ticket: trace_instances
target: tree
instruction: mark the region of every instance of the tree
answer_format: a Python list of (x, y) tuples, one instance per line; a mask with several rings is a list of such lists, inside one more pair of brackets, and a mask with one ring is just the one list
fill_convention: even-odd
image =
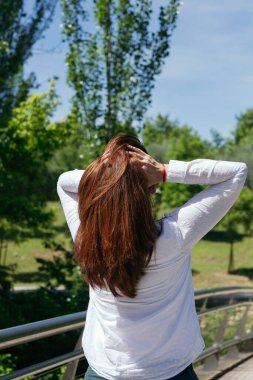
[(238, 145), (243, 141), (241, 140), (247, 140), (252, 142), (253, 136), (253, 109), (248, 109), (246, 112), (242, 113), (238, 116), (236, 118), (237, 120), (237, 124), (235, 130), (233, 134), (234, 136), (235, 144)]
[(0, 151), (1, 155), (0, 170), (0, 202), (1, 206), (0, 215), (0, 263), (6, 265), (7, 244), (9, 240), (19, 241), (33, 231), (38, 231), (40, 225), (46, 227), (52, 218), (52, 214), (44, 210), (46, 197), (43, 191), (45, 180), (45, 167), (54, 150), (64, 139), (67, 133), (66, 128), (60, 123), (51, 123), (50, 120), (59, 102), (53, 81), (48, 92), (37, 95), (31, 95), (31, 90), (37, 86), (34, 72), (24, 78), (24, 65), (31, 55), (33, 46), (38, 39), (42, 38), (44, 32), (52, 20), (57, 0), (34, 0), (30, 13), (24, 13), (24, 0), (16, 0), (9, 2), (5, 1), (1, 4), (0, 23)]
[(235, 160), (242, 161), (247, 163), (248, 169), (248, 175), (247, 179), (246, 184), (249, 188), (253, 189), (253, 159), (252, 155), (253, 145), (253, 109), (249, 109), (245, 112), (240, 114), (237, 118), (237, 123), (235, 129), (233, 133), (234, 139), (230, 149), (230, 156)]
[(230, 245), (229, 254), (228, 273), (232, 273), (234, 269), (234, 243), (236, 240), (238, 234), (243, 232), (249, 234), (252, 230), (253, 222), (252, 218), (253, 212), (253, 191), (245, 187), (241, 193), (240, 196), (232, 208), (224, 218), (219, 224), (220, 227), (226, 231), (228, 240)]
[[(45, 210), (45, 205), (47, 200), (47, 196), (43, 190), (43, 185), (45, 178), (45, 165), (52, 155), (53, 151), (63, 143), (69, 131), (64, 128), (64, 124), (60, 123), (51, 123), (50, 119), (54, 112), (59, 102), (55, 90), (54, 82), (51, 82), (50, 90), (46, 93), (36, 94), (31, 95), (28, 99), (20, 103), (19, 106), (12, 110), (12, 117), (6, 126), (1, 131), (1, 151), (0, 184), (1, 189), (0, 196), (1, 211), (0, 214), (0, 248), (6, 252), (7, 243), (9, 240), (20, 241), (31, 234), (35, 234), (48, 228), (53, 216), (52, 212)], [(2, 254), (3, 264), (6, 260)]]
[(48, 240), (44, 242), (45, 248), (50, 248), (54, 252), (61, 253), (61, 255), (53, 255), (52, 260), (48, 260), (41, 257), (37, 257), (36, 260), (39, 265), (38, 270), (43, 276), (46, 287), (53, 289), (57, 287), (62, 285), (69, 290), (73, 284), (73, 278), (76, 272), (80, 270), (77, 263), (73, 258), (73, 254), (72, 249), (67, 249), (60, 243), (52, 240)]
[(23, 68), (25, 63), (32, 54), (32, 48), (36, 41), (42, 37), (44, 32), (52, 20), (57, 0), (35, 0), (30, 14), (24, 13), (24, 0), (14, 0), (1, 2), (0, 22), (0, 128), (4, 128), (12, 116), (12, 109), (18, 106), (21, 102), (27, 98), (29, 91), (35, 84), (35, 76), (33, 72), (26, 78), (24, 78)]
[(151, 95), (154, 84), (155, 78), (161, 71), (161, 67), (169, 53), (171, 36), (176, 24), (178, 10), (181, 3), (177, 0), (168, 0), (166, 6), (160, 8), (158, 31), (154, 32), (148, 31), (152, 12), (152, 0), (133, 1), (129, 0), (94, 0), (93, 13), (96, 29), (94, 33), (85, 30), (85, 22), (88, 18), (88, 14), (81, 0), (61, 0), (63, 11), (64, 37), (69, 45), (69, 50), (66, 60), (68, 67), (68, 83), (74, 90), (72, 113), (75, 117), (88, 147), (92, 147), (93, 157), (99, 153), (102, 145), (119, 132), (137, 134), (135, 127), (140, 125), (144, 115), (151, 101)]
[(236, 161), (246, 162), (248, 169), (248, 175), (246, 181), (246, 186), (253, 190), (253, 158), (252, 154), (253, 146), (253, 109), (250, 109), (236, 117), (237, 121), (234, 131), (232, 132), (232, 136), (226, 139), (222, 138), (220, 134), (216, 131), (212, 131), (215, 154), (216, 159)]
[(231, 160), (235, 161), (244, 162), (247, 164), (248, 169), (248, 173), (246, 181), (246, 185), (249, 189), (253, 190), (253, 154), (252, 156), (253, 148), (253, 138), (251, 141), (247, 138), (242, 140), (241, 141), (239, 145), (237, 145), (233, 146), (232, 150), (229, 156)]
[(251, 233), (253, 206), (253, 161), (252, 157), (253, 143), (253, 109), (250, 109), (236, 117), (237, 121), (235, 129), (232, 134), (232, 137), (224, 139), (215, 131), (213, 131), (213, 137), (215, 145), (216, 159), (244, 162), (247, 164), (248, 170), (248, 174), (244, 188), (239, 198), (235, 204), (219, 225), (226, 233), (226, 241), (228, 241), (230, 245), (229, 252), (228, 273), (233, 273), (234, 267), (234, 244), (238, 239), (242, 239), (242, 233)]
[(170, 144), (170, 139), (173, 133), (176, 129), (180, 127), (178, 120), (171, 120), (168, 114), (164, 115), (158, 114), (155, 119), (153, 118), (149, 118), (145, 120), (144, 127), (142, 131), (142, 140), (144, 145), (148, 150), (149, 154), (154, 157), (161, 162), (166, 162), (166, 157)]
[[(214, 154), (212, 145), (200, 137), (193, 129), (186, 125), (180, 125), (179, 120), (170, 120), (169, 115), (158, 115), (156, 119), (150, 119), (146, 121), (143, 131), (143, 142), (149, 153), (158, 161), (168, 163), (170, 159), (190, 161), (189, 160), (200, 158), (213, 158)], [(183, 204), (194, 195), (201, 190), (201, 187), (197, 185), (188, 185), (167, 183), (165, 185), (160, 183), (154, 202), (156, 210), (160, 208), (161, 210), (167, 209), (168, 211)]]
[[(174, 129), (168, 142), (168, 149), (166, 155), (166, 162), (169, 162), (170, 159), (188, 161), (200, 158), (206, 158), (210, 159), (214, 158), (213, 149), (210, 143), (200, 137), (197, 132), (187, 125), (183, 125)], [(189, 200), (189, 199), (202, 190), (202, 187), (198, 185), (190, 185), (169, 183), (164, 186), (162, 200), (163, 204), (172, 209), (180, 206)]]

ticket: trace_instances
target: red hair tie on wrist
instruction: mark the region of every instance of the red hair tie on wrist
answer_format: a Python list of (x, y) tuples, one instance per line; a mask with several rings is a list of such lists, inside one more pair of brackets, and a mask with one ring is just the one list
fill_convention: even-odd
[(166, 180), (166, 165), (164, 164), (162, 164), (162, 170), (163, 182), (167, 181)]

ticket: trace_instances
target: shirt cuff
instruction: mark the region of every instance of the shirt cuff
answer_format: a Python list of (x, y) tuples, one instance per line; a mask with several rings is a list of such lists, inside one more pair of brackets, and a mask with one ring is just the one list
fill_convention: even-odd
[(167, 172), (166, 182), (183, 183), (184, 183), (187, 169), (187, 162), (175, 160), (170, 160), (169, 164), (167, 165), (166, 166), (166, 174)]

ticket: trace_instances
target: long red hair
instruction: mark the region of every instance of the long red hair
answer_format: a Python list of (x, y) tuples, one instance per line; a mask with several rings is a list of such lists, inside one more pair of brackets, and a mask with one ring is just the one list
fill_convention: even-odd
[(109, 162), (100, 157), (96, 158), (86, 169), (80, 181), (78, 189), (78, 208), (80, 224), (75, 241), (75, 258), (84, 272), (86, 281), (93, 287), (105, 288), (110, 289), (114, 296), (124, 295), (130, 297), (135, 297), (137, 284), (151, 258), (158, 232), (153, 219), (151, 199), (145, 176), (136, 163), (134, 164), (127, 150), (127, 144), (137, 147), (148, 153), (139, 140), (133, 136), (122, 135), (112, 138), (104, 148), (103, 153), (109, 150)]

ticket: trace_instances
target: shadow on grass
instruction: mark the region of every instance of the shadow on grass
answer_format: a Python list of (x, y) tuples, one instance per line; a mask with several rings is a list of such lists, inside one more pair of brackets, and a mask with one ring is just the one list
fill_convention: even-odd
[(231, 273), (231, 274), (244, 276), (250, 278), (248, 279), (253, 280), (253, 268), (238, 268), (234, 270)]
[[(225, 242), (229, 243), (231, 241), (231, 237), (227, 231), (218, 231), (212, 230), (203, 237), (203, 240), (210, 241), (221, 242)], [(241, 242), (244, 238), (244, 237), (248, 236), (247, 234), (235, 233), (234, 232), (233, 237), (234, 242)]]
[(14, 283), (19, 282), (29, 283), (38, 282), (43, 282), (47, 280), (46, 276), (42, 273), (38, 272), (24, 272), (22, 273), (17, 273), (13, 275), (14, 281)]
[(199, 274), (200, 272), (198, 270), (194, 269), (190, 270), (192, 271), (192, 274), (193, 276)]
[(60, 233), (67, 233), (68, 231), (68, 229), (66, 225), (64, 223), (63, 225), (53, 226), (51, 227), (50, 231), (44, 231), (42, 230), (34, 232), (23, 232), (22, 237), (25, 239), (31, 239), (35, 238), (44, 239), (55, 238), (56, 235)]

